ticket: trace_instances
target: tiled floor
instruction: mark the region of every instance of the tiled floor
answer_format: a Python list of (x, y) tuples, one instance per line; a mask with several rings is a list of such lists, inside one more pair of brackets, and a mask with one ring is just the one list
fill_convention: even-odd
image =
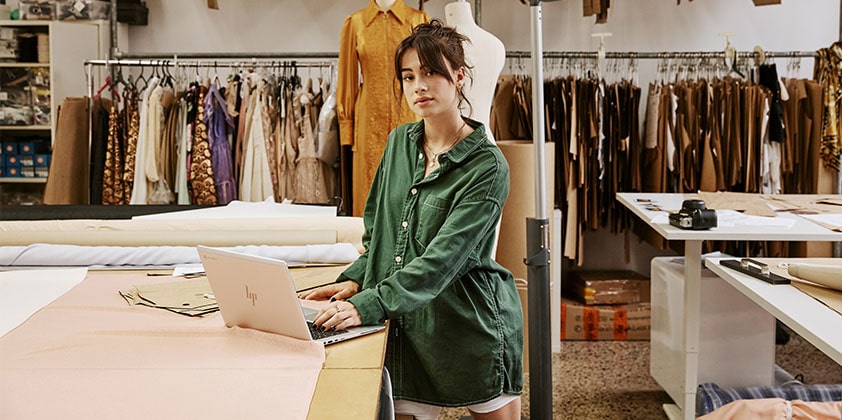
[[(649, 341), (632, 342), (562, 342), (561, 353), (553, 354), (553, 419), (666, 419), (661, 406), (670, 402), (668, 396), (649, 375)], [(802, 374), (804, 383), (842, 383), (842, 368), (799, 336), (792, 334), (789, 344), (776, 346), (776, 364), (793, 375)], [(465, 409), (446, 409), (439, 418), (445, 420), (459, 419), (469, 414)], [(523, 400), (523, 418), (529, 417), (528, 394)]]

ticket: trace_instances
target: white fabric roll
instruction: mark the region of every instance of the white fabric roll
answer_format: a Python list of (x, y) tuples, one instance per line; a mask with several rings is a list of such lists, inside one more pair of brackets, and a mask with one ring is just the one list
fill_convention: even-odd
[[(24, 246), (10, 246), (0, 247), (0, 266), (144, 266), (154, 265), (159, 266), (201, 263), (196, 248), (191, 246), (144, 246), (134, 247), (112, 246), (91, 246), (39, 244)], [(340, 264), (354, 262), (360, 255), (354, 244), (345, 243), (319, 245), (285, 246), (250, 245), (220, 248), (248, 254), (283, 260), (290, 264), (315, 264), (319, 263)]]

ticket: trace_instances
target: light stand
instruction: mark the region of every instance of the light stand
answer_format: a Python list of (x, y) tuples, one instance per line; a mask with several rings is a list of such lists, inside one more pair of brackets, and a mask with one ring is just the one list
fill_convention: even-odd
[(527, 256), (524, 261), (527, 266), (528, 298), (530, 418), (537, 420), (552, 420), (552, 366), (550, 308), (551, 296), (550, 285), (549, 250), (550, 238), (549, 223), (546, 213), (546, 202), (545, 147), (543, 73), (542, 18), (540, 0), (530, 0), (531, 22), (531, 46), (533, 75), (532, 80), (532, 89), (533, 139), (535, 155), (536, 218), (526, 218)]

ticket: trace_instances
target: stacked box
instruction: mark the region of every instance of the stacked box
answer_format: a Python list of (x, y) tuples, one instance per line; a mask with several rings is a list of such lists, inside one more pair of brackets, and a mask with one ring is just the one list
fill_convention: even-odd
[(19, 8), (20, 18), (23, 20), (54, 20), (55, 16), (55, 1), (23, 0), (19, 0)]
[(29, 68), (5, 68), (0, 71), (0, 125), (32, 125), (34, 121), (30, 83), (31, 74)]
[(59, 20), (106, 20), (110, 18), (111, 6), (110, 1), (88, 0), (58, 0), (56, 3), (56, 18)]
[(650, 301), (650, 286), (649, 278), (633, 271), (573, 271), (565, 282), (563, 290), (567, 296), (577, 299), (581, 304), (592, 305), (632, 304)]
[(17, 39), (18, 29), (10, 27), (2, 27), (0, 30), (0, 62), (13, 62), (17, 61), (18, 51), (18, 41)]
[(561, 309), (561, 323), (560, 340), (566, 340), (607, 341), (646, 340), (650, 339), (651, 319), (651, 307), (649, 302), (626, 305), (583, 305), (571, 300), (562, 298)]
[(34, 124), (39, 125), (51, 125), (51, 102), (50, 79), (49, 68), (43, 67), (31, 69), (31, 79), (30, 89), (32, 97), (33, 119)]

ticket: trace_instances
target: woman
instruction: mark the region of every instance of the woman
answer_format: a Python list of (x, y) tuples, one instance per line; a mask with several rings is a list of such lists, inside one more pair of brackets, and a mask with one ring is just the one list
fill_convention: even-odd
[(460, 115), (460, 103), (466, 100), (461, 90), (469, 76), (462, 45), (466, 38), (437, 20), (419, 26), (396, 48), (395, 68), (405, 100), (422, 121), (399, 126), (391, 132), (365, 206), (363, 243), (367, 251), (341, 275), (337, 282), (302, 294), (303, 299), (332, 299), (314, 321), (320, 327), (341, 329), (391, 320), (385, 365), (391, 374), (396, 413), (412, 415), (417, 419), (436, 419), (441, 407), (466, 407), (476, 419), (519, 419), (523, 372), (522, 367), (523, 324), (520, 302), (511, 273), (491, 259), (496, 227), (509, 189), (509, 168), (499, 149), (487, 139), (484, 125)]

